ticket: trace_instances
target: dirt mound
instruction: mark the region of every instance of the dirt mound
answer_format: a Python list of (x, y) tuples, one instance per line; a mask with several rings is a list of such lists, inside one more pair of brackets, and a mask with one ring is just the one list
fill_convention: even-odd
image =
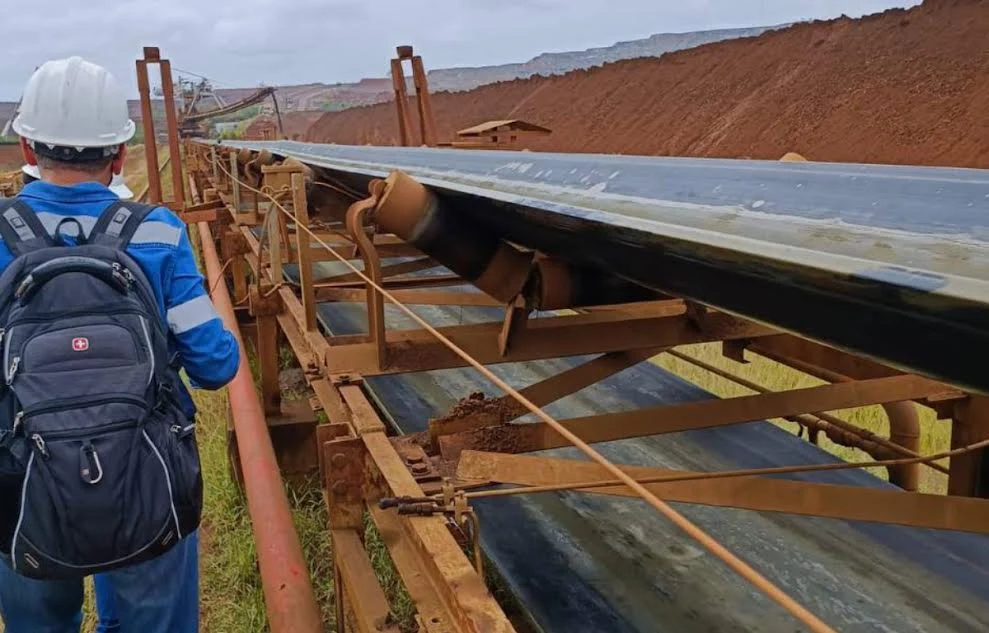
[[(989, 2), (978, 0), (929, 0), (911, 11), (895, 10), (856, 20), (846, 18), (802, 24), (752, 38), (717, 43), (653, 58), (625, 61), (555, 77), (540, 77), (490, 85), (465, 93), (438, 93), (433, 98), (440, 138), (451, 139), (456, 130), (490, 119), (521, 118), (553, 129), (552, 136), (530, 142), (532, 150), (777, 159), (791, 150), (813, 160), (989, 167)], [(310, 130), (308, 140), (352, 144), (397, 144), (398, 133), (394, 106), (390, 103), (324, 115)]]

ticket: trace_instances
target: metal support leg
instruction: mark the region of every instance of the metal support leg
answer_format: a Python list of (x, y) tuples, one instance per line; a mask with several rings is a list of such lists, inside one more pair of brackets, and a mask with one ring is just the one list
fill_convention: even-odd
[(304, 174), (296, 173), (291, 175), (291, 181), (296, 229), (296, 240), (299, 274), (305, 318), (306, 331), (311, 332), (317, 331), (316, 310), (316, 300), (313, 283), (313, 267), (310, 246), (311, 240), (310, 235), (304, 230), (309, 225), (308, 204), (305, 187)]
[(161, 203), (162, 197), (157, 147), (150, 93), (150, 85), (147, 67), (149, 63), (145, 60), (138, 60), (136, 64), (138, 86), (141, 104), (145, 154), (147, 166), (148, 190), (148, 201), (153, 204)]
[(257, 317), (257, 350), (260, 366), (261, 388), (264, 411), (266, 416), (278, 416), (281, 412), (281, 399), (279, 381), (278, 323), (275, 315), (266, 315)]
[[(915, 453), (920, 453), (920, 424), (916, 404), (907, 401), (888, 403), (883, 405), (889, 421), (890, 432), (889, 437), (890, 441)], [(890, 482), (908, 491), (915, 491), (919, 490), (920, 464), (910, 464), (902, 466), (892, 466), (887, 468)]]
[[(358, 248), (364, 262), (364, 273), (380, 286), (382, 277), (380, 260), (373, 244), (364, 231), (364, 216), (373, 209), (377, 203), (377, 196), (353, 204), (347, 212), (347, 226), (351, 236)], [(387, 355), (384, 313), (384, 297), (368, 284), (367, 291), (367, 302), (369, 333), (375, 346), (377, 366), (380, 370), (387, 365)]]
[[(948, 491), (949, 495), (989, 497), (989, 450), (983, 449), (981, 451), (956, 457), (951, 460)], [(964, 401), (957, 404), (953, 420), (951, 444), (952, 449), (959, 448), (989, 438), (989, 397), (979, 396), (972, 396)]]
[(231, 152), (229, 158), (232, 190), (233, 204), (234, 208), (237, 213), (241, 213), (241, 197), (240, 184), (237, 177), (238, 173), (238, 158), (236, 152)]

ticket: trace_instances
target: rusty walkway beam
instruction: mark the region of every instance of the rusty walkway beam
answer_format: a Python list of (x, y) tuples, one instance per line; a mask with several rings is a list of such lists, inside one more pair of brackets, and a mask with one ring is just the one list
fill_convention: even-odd
[[(355, 629), (360, 633), (398, 633), (399, 627), (393, 621), (388, 603), (375, 574), (359, 535), (352, 529), (332, 529), (331, 534), (338, 581), (334, 588), (337, 597), (346, 600), (353, 608)], [(342, 633), (349, 630), (339, 613), (336, 631)]]
[[(756, 476), (644, 484), (647, 488), (668, 501), (840, 519), (989, 534), (989, 500), (907, 492), (888, 489), (814, 483)], [(554, 485), (612, 479), (610, 473), (596, 464), (584, 461), (466, 451), (461, 456), (457, 471), (458, 479), (532, 486)], [(701, 474), (684, 471), (622, 465), (621, 469), (638, 479), (653, 477)], [(634, 497), (638, 496), (625, 486), (612, 486), (604, 488), (589, 488), (584, 492)]]
[(255, 541), (269, 623), (272, 633), (317, 633), (323, 630), (308, 571), (292, 520), (290, 509), (261, 405), (255, 387), (230, 297), (227, 289), (209, 225), (203, 222), (198, 224), (203, 258), (214, 303), (226, 326), (237, 338), (240, 349), (240, 362), (236, 376), (228, 387), (230, 406), (243, 473), (245, 493)]

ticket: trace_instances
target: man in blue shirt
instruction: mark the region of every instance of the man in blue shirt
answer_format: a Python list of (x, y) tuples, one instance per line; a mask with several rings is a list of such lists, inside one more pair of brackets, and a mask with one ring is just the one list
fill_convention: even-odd
[[(64, 219), (87, 235), (103, 210), (119, 199), (107, 186), (121, 172), (126, 146), (136, 128), (127, 115), (126, 97), (107, 70), (76, 57), (46, 63), (35, 72), (26, 88), (13, 130), (19, 135), (26, 163), (39, 168), (41, 179), (25, 186), (18, 197), (33, 210), (51, 235), (62, 222), (61, 234), (66, 235)], [(239, 352), (234, 336), (224, 327), (206, 293), (183, 222), (163, 206), (150, 212), (135, 234), (126, 252), (140, 265), (154, 289), (161, 317), (170, 326), (170, 345), (194, 386), (216, 390), (231, 380), (237, 371)], [(193, 633), (198, 630), (198, 541), (195, 533), (156, 560), (96, 576), (100, 602), (114, 605), (119, 623), (128, 631), (144, 633)], [(83, 597), (83, 581), (41, 581), (25, 578), (0, 563), (0, 612), (8, 633), (78, 633)], [(0, 243), (0, 272), (15, 259), (5, 244)], [(179, 394), (190, 420), (196, 410), (187, 390)]]

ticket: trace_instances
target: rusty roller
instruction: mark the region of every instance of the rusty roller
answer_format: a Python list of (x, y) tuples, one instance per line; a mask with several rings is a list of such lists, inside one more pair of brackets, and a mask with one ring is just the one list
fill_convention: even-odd
[(242, 148), (237, 151), (237, 162), (239, 167), (242, 172), (247, 164), (252, 160), (253, 156), (253, 152), (246, 148)]
[(267, 150), (261, 150), (251, 157), (244, 165), (244, 174), (249, 184), (255, 187), (259, 187), (263, 179), (262, 167), (273, 164), (275, 157)]
[(395, 171), (387, 179), (374, 218), (379, 227), (385, 231), (393, 233), (435, 259), (492, 297), (506, 303), (513, 301), (522, 291), (529, 276), (533, 254), (519, 249), (490, 233), (472, 226), (422, 185), (403, 173)]
[(314, 181), (314, 171), (310, 166), (292, 157), (288, 157), (281, 163), (286, 166), (292, 166), (300, 168), (302, 171), (307, 189), (311, 187)]
[(657, 294), (653, 291), (615, 276), (606, 271), (583, 267), (551, 257), (539, 256), (534, 263), (532, 274), (525, 292), (528, 304), (539, 310), (555, 310), (573, 307), (604, 305), (626, 303), (655, 299)]

